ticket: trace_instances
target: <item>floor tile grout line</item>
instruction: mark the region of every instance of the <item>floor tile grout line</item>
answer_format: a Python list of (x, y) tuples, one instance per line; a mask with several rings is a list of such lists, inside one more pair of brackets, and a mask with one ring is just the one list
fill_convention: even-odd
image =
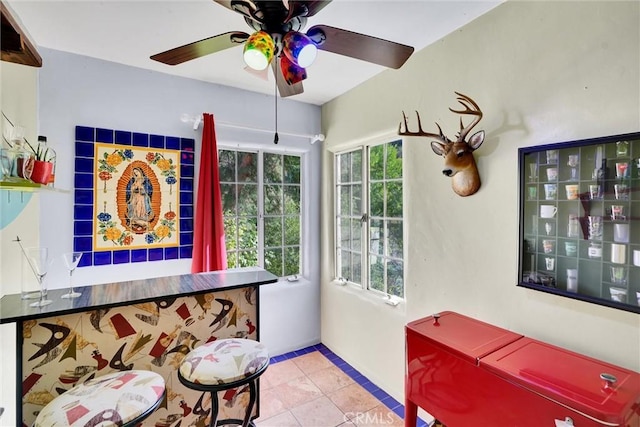
[[(319, 343), (308, 347), (271, 357), (270, 362), (271, 364), (280, 362), (295, 358), (316, 351), (320, 352), (324, 356), (333, 364), (341, 370), (358, 384), (364, 388), (389, 409), (391, 410), (402, 419), (404, 419), (405, 411), (403, 405), (373, 383), (366, 377), (334, 353), (323, 344)], [(418, 417), (417, 427), (427, 427), (429, 426), (425, 421)], [(371, 383), (373, 391), (364, 386)]]

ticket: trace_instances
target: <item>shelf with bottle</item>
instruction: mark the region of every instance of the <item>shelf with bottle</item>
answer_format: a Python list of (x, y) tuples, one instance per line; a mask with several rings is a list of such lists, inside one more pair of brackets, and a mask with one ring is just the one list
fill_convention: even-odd
[(63, 190), (53, 188), (55, 173), (56, 154), (55, 150), (48, 146), (46, 136), (38, 136), (38, 144), (32, 144), (26, 139), (24, 127), (14, 126), (7, 121), (11, 127), (8, 139), (3, 135), (4, 143), (0, 150), (0, 189), (12, 191), (38, 191), (42, 190), (64, 192)]

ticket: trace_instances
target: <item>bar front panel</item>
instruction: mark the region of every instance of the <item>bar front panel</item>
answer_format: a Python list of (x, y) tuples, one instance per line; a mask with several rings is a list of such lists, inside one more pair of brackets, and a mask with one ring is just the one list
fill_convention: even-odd
[[(22, 331), (22, 381), (19, 390), (22, 401), (22, 422), (24, 426), (30, 426), (43, 406), (74, 385), (95, 376), (100, 376), (111, 372), (134, 369), (152, 370), (165, 378), (168, 396), (155, 413), (143, 422), (143, 426), (167, 427), (177, 425), (208, 425), (211, 405), (209, 394), (187, 389), (178, 381), (177, 372), (179, 364), (190, 350), (212, 340), (232, 337), (258, 339), (257, 285), (240, 288), (181, 297), (170, 297), (149, 302), (23, 321), (18, 329)], [(248, 390), (232, 390), (220, 395), (219, 419), (229, 418), (242, 419), (249, 399)], [(71, 417), (75, 408), (67, 408)]]

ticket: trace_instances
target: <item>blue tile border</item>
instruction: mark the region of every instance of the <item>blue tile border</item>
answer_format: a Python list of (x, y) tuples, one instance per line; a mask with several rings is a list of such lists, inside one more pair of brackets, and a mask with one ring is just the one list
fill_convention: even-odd
[[(272, 364), (284, 361), (317, 351), (323, 355), (357, 383), (368, 391), (386, 406), (402, 419), (404, 419), (404, 405), (393, 398), (387, 393), (368, 380), (367, 378), (321, 343), (277, 356), (271, 357), (270, 362)], [(418, 417), (417, 427), (430, 427), (425, 421)]]
[[(194, 155), (195, 139), (185, 138), (86, 126), (75, 126), (74, 227), (73, 249), (85, 253), (78, 267), (105, 265), (191, 258), (193, 246), (194, 178)], [(95, 143), (126, 145), (139, 148), (178, 150), (178, 160), (181, 173), (178, 206), (173, 208), (180, 213), (179, 240), (176, 245), (169, 247), (140, 248), (116, 247), (112, 250), (94, 251), (93, 242), (95, 235), (94, 201), (95, 179)]]

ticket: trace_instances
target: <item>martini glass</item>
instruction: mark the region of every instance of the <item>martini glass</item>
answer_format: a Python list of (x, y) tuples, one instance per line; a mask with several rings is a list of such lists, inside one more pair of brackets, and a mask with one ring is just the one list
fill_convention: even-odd
[(78, 298), (82, 294), (74, 291), (72, 277), (73, 273), (77, 267), (82, 256), (82, 252), (68, 252), (63, 254), (63, 258), (65, 265), (69, 271), (70, 275), (69, 282), (70, 280), (70, 288), (69, 293), (61, 295), (62, 298)]
[(48, 248), (34, 247), (36, 248), (29, 248), (25, 249), (25, 253), (30, 266), (40, 286), (40, 300), (30, 304), (31, 307), (42, 307), (52, 303), (52, 300), (46, 299), (47, 291), (44, 280), (53, 261), (49, 254)]

